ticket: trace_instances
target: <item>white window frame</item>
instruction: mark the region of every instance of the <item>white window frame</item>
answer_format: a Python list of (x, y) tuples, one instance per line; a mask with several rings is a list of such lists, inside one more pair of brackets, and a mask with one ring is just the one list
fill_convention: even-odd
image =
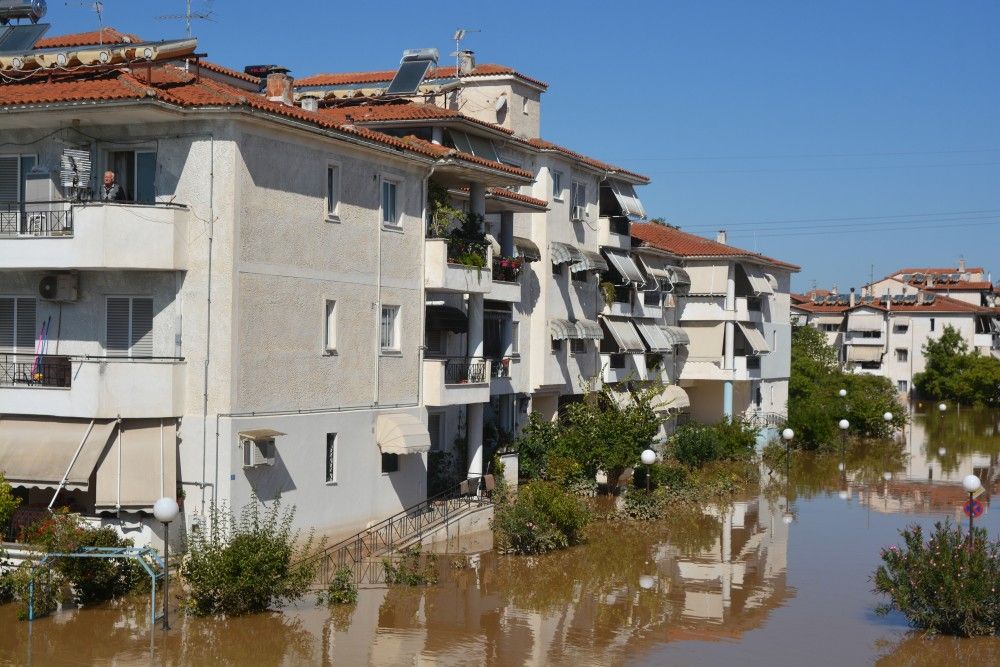
[(323, 342), (324, 346), (324, 353), (328, 355), (336, 354), (337, 350), (337, 300), (333, 299), (324, 299), (324, 338)]
[[(325, 197), (324, 203), (326, 215), (326, 220), (330, 222), (340, 222), (340, 211), (342, 187), (341, 182), (342, 172), (341, 163), (332, 160), (327, 162), (324, 185)], [(331, 172), (333, 172), (335, 178), (335, 182), (331, 188)]]
[[(156, 143), (146, 143), (135, 145), (108, 143), (100, 145), (100, 155), (101, 169), (91, 175), (95, 185), (93, 190), (96, 194), (95, 200), (100, 200), (100, 190), (103, 186), (103, 174), (107, 171), (113, 171), (111, 153), (122, 152), (133, 152), (132, 172), (129, 176), (131, 190), (126, 191), (126, 203), (137, 203), (138, 191), (138, 174), (139, 164), (138, 155), (144, 153), (150, 153), (154, 155), (154, 186), (153, 201), (146, 204), (156, 204), (156, 169), (159, 165), (158, 158), (158, 148)], [(116, 173), (116, 182), (122, 183), (121, 175)]]
[[(10, 354), (34, 354), (36, 350), (38, 333), (38, 313), (39, 299), (33, 296), (13, 295), (0, 294), (0, 299), (10, 299), (12, 302), (12, 344), (10, 350)], [(32, 325), (32, 333), (33, 343), (31, 347), (23, 350), (18, 346), (18, 302), (21, 300), (29, 300), (34, 301), (35, 319)]]
[[(326, 434), (326, 441), (324, 451), (324, 474), (327, 485), (335, 485), (338, 483), (339, 461), (339, 434), (335, 432)], [(333, 472), (331, 477), (330, 468), (330, 458), (331, 439), (333, 447)]]
[[(400, 305), (382, 304), (380, 311), (379, 329), (380, 333), (380, 350), (382, 354), (398, 354), (401, 352), (400, 341), (400, 315), (401, 309)], [(385, 345), (385, 340), (384, 335), (386, 332), (384, 318), (387, 311), (392, 311), (391, 333), (392, 339), (389, 345)]]
[(553, 200), (561, 202), (564, 201), (563, 194), (564, 189), (562, 183), (563, 172), (559, 170), (552, 170), (552, 196)]
[(519, 337), (520, 321), (511, 319), (511, 337), (510, 342), (511, 356), (518, 357), (520, 356), (519, 349)]
[[(402, 218), (399, 204), (402, 181), (396, 178), (382, 176), (379, 187), (379, 216), (380, 222), (383, 228), (397, 231), (402, 229)], [(390, 184), (394, 187), (393, 192), (394, 220), (386, 220), (385, 201), (385, 187)]]
[(897, 380), (897, 391), (900, 393), (908, 393), (909, 389), (908, 382), (907, 380)]
[[(103, 345), (105, 356), (134, 358), (133, 328), (134, 324), (134, 301), (138, 299), (147, 299), (151, 302), (150, 345), (150, 357), (155, 356), (155, 324), (156, 320), (155, 299), (150, 295), (135, 295), (109, 294), (105, 296), (104, 327)], [(128, 328), (128, 345), (127, 354), (116, 353), (110, 356), (111, 351), (108, 347), (108, 328), (107, 324), (108, 308), (109, 299), (128, 299), (129, 303)]]

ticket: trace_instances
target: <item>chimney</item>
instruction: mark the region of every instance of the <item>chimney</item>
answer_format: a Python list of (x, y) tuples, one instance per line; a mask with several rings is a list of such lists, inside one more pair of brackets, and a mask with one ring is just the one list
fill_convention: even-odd
[(849, 303), (850, 307), (854, 307), (856, 304), (856, 300), (855, 289), (856, 288), (852, 287), (850, 288)]
[(268, 100), (281, 103), (287, 106), (292, 106), (292, 86), (293, 78), (288, 75), (288, 70), (278, 68), (268, 73), (266, 81), (266, 95)]
[(963, 274), (966, 270), (966, 263), (964, 259), (964, 257), (960, 257), (958, 268), (958, 272)]
[(838, 290), (838, 286), (835, 284), (831, 287), (830, 294), (833, 295), (837, 295), (839, 294)]
[(462, 76), (471, 74), (476, 65), (474, 52), (470, 50), (462, 50), (457, 53), (458, 61), (458, 74)]
[(306, 97), (301, 99), (301, 108), (305, 111), (314, 112), (318, 111), (319, 105), (319, 99), (312, 97)]
[(727, 235), (726, 230), (718, 230), (716, 238), (716, 242), (722, 244), (727, 244)]

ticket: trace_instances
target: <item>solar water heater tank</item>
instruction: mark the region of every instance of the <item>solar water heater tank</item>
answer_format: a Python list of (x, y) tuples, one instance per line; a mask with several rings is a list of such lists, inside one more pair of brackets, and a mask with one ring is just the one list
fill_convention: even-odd
[(32, 23), (36, 23), (45, 15), (47, 8), (45, 0), (0, 0), (0, 24), (5, 25), (13, 20), (20, 19), (29, 19)]

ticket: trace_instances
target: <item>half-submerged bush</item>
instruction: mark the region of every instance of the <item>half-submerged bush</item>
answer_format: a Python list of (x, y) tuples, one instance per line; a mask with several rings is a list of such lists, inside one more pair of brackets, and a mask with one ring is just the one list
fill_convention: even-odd
[(501, 551), (525, 554), (537, 554), (567, 547), (582, 541), (582, 531), (590, 519), (588, 509), (579, 498), (552, 482), (534, 481), (519, 488), (516, 500), (505, 499), (497, 504), (493, 525), (497, 547)]
[(414, 546), (404, 550), (399, 556), (387, 556), (383, 558), (382, 562), (386, 577), (386, 583), (390, 585), (415, 586), (431, 585), (437, 582), (437, 556), (433, 554), (422, 555), (419, 546)]
[(948, 522), (938, 522), (926, 544), (921, 526), (915, 525), (900, 532), (904, 542), (902, 548), (892, 545), (881, 552), (883, 563), (874, 574), (875, 592), (889, 596), (890, 602), (875, 609), (880, 615), (896, 610), (902, 613), (913, 626), (937, 633), (962, 636), (997, 635), (1000, 625), (1000, 543), (988, 541), (987, 530), (974, 528), (974, 545), (970, 552), (966, 534)]
[(312, 535), (300, 543), (298, 531), (291, 530), (294, 507), (283, 513), (277, 501), (264, 511), (254, 497), (242, 510), (238, 518), (227, 510), (213, 509), (213, 530), (210, 535), (195, 532), (188, 542), (188, 552), (181, 566), (181, 572), (188, 589), (187, 608), (196, 615), (241, 615), (260, 612), (300, 599), (307, 591), (315, 576), (318, 560), (306, 560), (312, 550)]
[(357, 602), (358, 596), (358, 589), (353, 579), (353, 575), (350, 568), (345, 566), (338, 569), (326, 590), (319, 595), (319, 602), (329, 605), (352, 605)]
[(680, 427), (671, 437), (669, 443), (669, 451), (676, 460), (685, 465), (693, 468), (702, 466), (711, 461), (724, 460), (744, 461), (751, 458), (755, 450), (757, 430), (740, 420), (724, 420), (714, 425), (690, 423)]

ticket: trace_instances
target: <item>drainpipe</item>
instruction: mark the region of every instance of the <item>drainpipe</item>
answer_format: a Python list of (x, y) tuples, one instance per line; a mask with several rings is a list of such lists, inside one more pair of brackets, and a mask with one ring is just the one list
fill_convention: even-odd
[[(204, 489), (207, 482), (207, 427), (209, 376), (211, 348), (212, 266), (213, 256), (214, 234), (214, 134), (207, 134), (210, 141), (209, 215), (208, 220), (207, 271), (206, 300), (205, 304), (206, 314), (206, 326), (205, 357), (203, 367), (203, 373), (202, 464), (201, 517), (205, 517), (205, 494)], [(218, 483), (219, 443), (216, 437), (215, 448), (215, 465), (213, 489), (218, 489)]]
[(381, 284), (383, 223), (382, 200), (383, 178), (378, 176), (378, 199), (379, 203), (376, 228), (376, 270), (375, 301), (373, 305), (375, 312), (375, 333), (373, 343), (374, 359), (373, 380), (373, 406), (377, 408), (379, 403), (380, 366), (381, 350)]
[(429, 181), (433, 175), (437, 165), (433, 164), (423, 181), (422, 195), (423, 199), (421, 227), (420, 268), (419, 276), (420, 284), (421, 304), (419, 320), (419, 332), (421, 343), (418, 348), (417, 404), (423, 406), (422, 386), (423, 376), (423, 364), (425, 352), (425, 346), (423, 342), (425, 333), (427, 297), (424, 279), (426, 268), (426, 245), (427, 223), (429, 211), (428, 204)]
[[(731, 317), (724, 323), (724, 368), (732, 372), (735, 368), (734, 355), (734, 339), (736, 307), (735, 296), (735, 275), (736, 265), (731, 263), (728, 267), (726, 301), (725, 306)], [(723, 407), (724, 417), (732, 419), (734, 413), (733, 408), (733, 380), (724, 380), (723, 393)]]

